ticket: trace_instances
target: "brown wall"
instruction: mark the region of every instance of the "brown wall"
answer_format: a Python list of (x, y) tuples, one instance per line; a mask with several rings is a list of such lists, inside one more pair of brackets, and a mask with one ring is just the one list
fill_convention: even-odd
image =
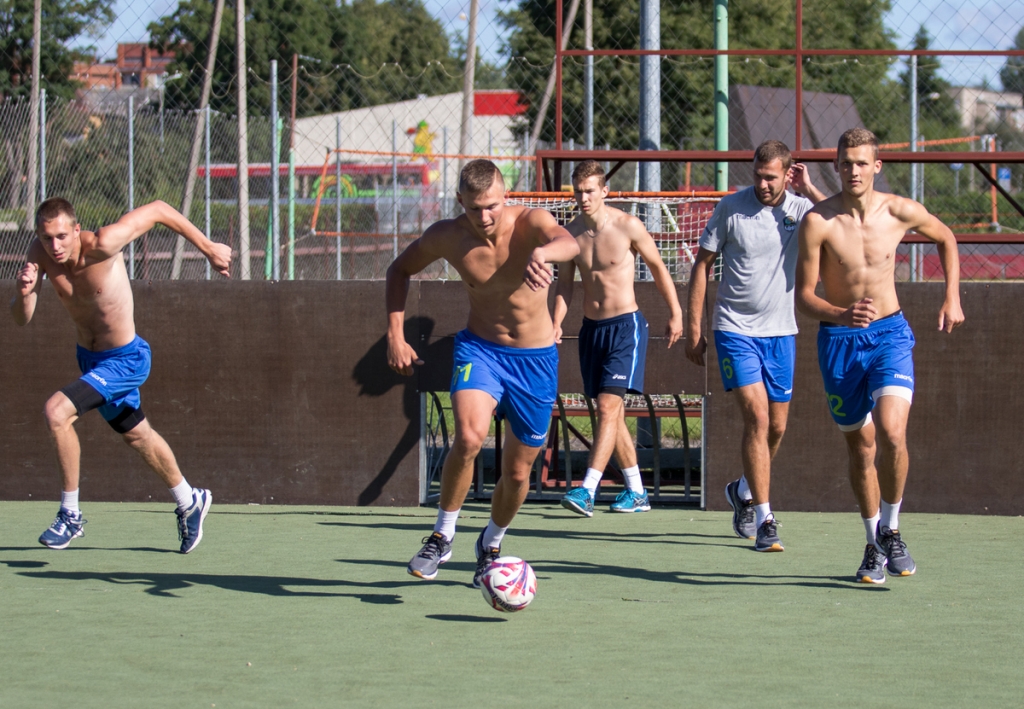
[[(997, 514), (1024, 513), (1024, 476), (1020, 473), (1024, 450), (1021, 422), (1024, 418), (1024, 399), (1017, 395), (1016, 373), (1024, 350), (1024, 323), (1020, 316), (1024, 283), (962, 283), (961, 298), (967, 321), (951, 335), (937, 332), (937, 318), (944, 291), (942, 283), (900, 284), (897, 289), (902, 308), (915, 333), (915, 397), (907, 430), (910, 466), (903, 510), (914, 512)], [(856, 503), (847, 480), (847, 456), (843, 437), (829, 415), (817, 362), (816, 343), (818, 324), (798, 315), (797, 369), (788, 430), (773, 465), (771, 496), (774, 510), (855, 511)], [(740, 443), (742, 428), (734, 395), (724, 393), (717, 370), (709, 371), (707, 504), (709, 509), (727, 509), (723, 491), (727, 482), (741, 475)]]
[[(385, 364), (383, 284), (371, 282), (213, 283), (135, 282), (137, 332), (153, 346), (153, 371), (142, 389), (143, 407), (155, 429), (169, 441), (188, 480), (212, 489), (217, 500), (225, 502), (409, 505), (418, 503), (419, 402), (414, 381), (394, 374)], [(41, 413), (46, 397), (78, 376), (74, 355), (75, 335), (69, 319), (49, 287), (44, 288), (34, 321), (22, 329), (4, 312), (0, 318), (0, 378), (6, 391), (0, 403), (0, 499), (56, 499), (60, 481)], [(93, 411), (76, 424), (82, 440), (83, 500), (169, 500), (160, 482)], [(0, 292), (13, 293), (12, 282), (0, 282)], [(414, 285), (410, 300), (415, 307), (417, 289)]]
[[(226, 502), (410, 505), (418, 500), (419, 390), (446, 390), (450, 376), (452, 336), (465, 324), (466, 302), (460, 283), (414, 282), (409, 298), (407, 336), (426, 362), (416, 378), (400, 378), (385, 364), (383, 286), (382, 282), (205, 283), (135, 282), (137, 330), (154, 347), (153, 373), (143, 388), (143, 406), (155, 428), (167, 438), (190, 482), (212, 488), (218, 500)], [(1024, 298), (1024, 284), (971, 284), (962, 286), (967, 323), (951, 336), (934, 331), (942, 284), (900, 285), (900, 299), (916, 334), (916, 395), (909, 426), (911, 466), (905, 509), (915, 511), (1020, 514), (1024, 511), (1024, 481), (1018, 466), (1024, 455), (1024, 401), (1016, 395), (1015, 371), (1024, 345), (1024, 328), (1017, 313)], [(44, 289), (33, 324), (19, 329), (4, 312), (0, 318), (0, 376), (5, 392), (0, 399), (0, 499), (55, 499), (60, 485), (41, 412), (46, 397), (78, 376), (74, 358), (74, 328), (51, 290)], [(772, 504), (781, 510), (855, 510), (847, 480), (844, 441), (829, 417), (816, 361), (816, 324), (801, 318), (796, 382), (788, 432), (774, 466)], [(168, 500), (159, 482), (94, 412), (76, 424), (83, 442), (83, 500)], [(715, 364), (708, 371), (708, 508), (723, 509), (725, 483), (740, 475), (740, 421), (732, 395), (723, 393)], [(651, 283), (637, 284), (638, 300), (651, 325), (646, 388), (654, 393), (703, 391), (704, 371), (686, 361), (681, 344), (667, 351), (661, 338), (667, 311)], [(560, 392), (581, 391), (574, 335), (582, 318), (578, 297), (566, 322), (566, 340), (561, 347)], [(0, 282), (0, 293), (12, 293), (13, 282)]]

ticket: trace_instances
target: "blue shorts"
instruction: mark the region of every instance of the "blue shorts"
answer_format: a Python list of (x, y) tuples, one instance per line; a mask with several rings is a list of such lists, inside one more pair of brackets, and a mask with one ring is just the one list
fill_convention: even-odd
[(601, 320), (584, 319), (579, 334), (579, 355), (585, 395), (592, 398), (605, 391), (620, 393), (629, 392), (643, 394), (644, 371), (648, 338), (648, 323), (640, 311)]
[(79, 345), (77, 349), (77, 360), (83, 375), (80, 379), (96, 390), (105, 400), (97, 409), (108, 423), (118, 418), (126, 409), (137, 410), (141, 408), (141, 396), (138, 388), (148, 379), (151, 367), (151, 351), (147, 342), (137, 336), (131, 343), (118, 348), (96, 352), (85, 349)]
[(714, 330), (714, 337), (722, 380), (725, 391), (762, 382), (766, 389), (769, 401), (782, 403), (791, 401), (794, 379), (796, 352), (795, 335), (769, 337), (753, 337), (733, 332)]
[(558, 352), (554, 345), (544, 348), (518, 348), (499, 345), (483, 339), (465, 329), (456, 334), (454, 350), (454, 368), (450, 391), (453, 395), (458, 391), (470, 389), (485, 391), (496, 400), (498, 417), (507, 419), (512, 433), (524, 446), (539, 447), (545, 443), (553, 406), (557, 397), (558, 367)]
[(885, 395), (897, 395), (911, 402), (914, 388), (914, 371), (912, 354), (915, 338), (901, 310), (873, 322), (866, 328), (851, 328), (822, 322), (818, 335), (818, 358), (829, 406), (833, 418), (842, 431), (855, 431), (871, 422), (870, 412), (879, 397)]

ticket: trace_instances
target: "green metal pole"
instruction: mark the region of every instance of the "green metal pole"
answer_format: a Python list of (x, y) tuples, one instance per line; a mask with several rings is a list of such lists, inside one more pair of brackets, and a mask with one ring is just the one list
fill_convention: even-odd
[(295, 182), (295, 151), (293, 146), (289, 151), (288, 176), (288, 234), (287, 273), (288, 280), (294, 280), (295, 274), (295, 201), (296, 197)]
[[(728, 95), (729, 91), (728, 56), (718, 55), (715, 59), (715, 151), (725, 151), (729, 149), (729, 116)], [(715, 0), (714, 12), (715, 30), (714, 42), (716, 50), (728, 50), (728, 0)], [(728, 190), (728, 162), (716, 162), (715, 189), (719, 191)]]

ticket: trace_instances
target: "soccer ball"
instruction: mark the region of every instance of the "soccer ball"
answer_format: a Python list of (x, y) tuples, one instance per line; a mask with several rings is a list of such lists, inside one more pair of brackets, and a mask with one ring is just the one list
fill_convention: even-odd
[(536, 592), (536, 576), (529, 564), (516, 557), (507, 556), (499, 558), (492, 562), (481, 577), (481, 588), (484, 598), (493, 609), (504, 612), (515, 612), (526, 608), (534, 599)]

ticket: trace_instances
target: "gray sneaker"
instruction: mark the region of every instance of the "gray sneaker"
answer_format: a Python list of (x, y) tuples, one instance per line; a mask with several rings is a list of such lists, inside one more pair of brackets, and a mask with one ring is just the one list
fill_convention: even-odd
[(777, 522), (773, 515), (766, 518), (756, 532), (755, 550), (762, 552), (783, 552), (784, 548), (777, 534)]
[(434, 532), (422, 540), (424, 545), (417, 555), (413, 557), (408, 566), (408, 573), (424, 580), (431, 580), (436, 577), (439, 565), (448, 561), (452, 556), (451, 542), (438, 532)]
[(752, 500), (745, 500), (740, 497), (738, 492), (740, 480), (736, 480), (728, 484), (725, 489), (725, 494), (729, 503), (733, 510), (732, 524), (734, 531), (738, 537), (748, 539), (755, 539), (757, 531), (755, 523), (755, 513)]
[(916, 564), (908, 553), (906, 544), (902, 540), (899, 530), (895, 530), (878, 525), (876, 536), (876, 544), (887, 560), (887, 567), (890, 575), (899, 576), (906, 576), (913, 575), (916, 571)]
[(500, 547), (489, 547), (485, 548), (483, 545), (483, 535), (485, 530), (482, 530), (476, 541), (475, 550), (477, 560), (477, 564), (472, 584), (474, 588), (481, 588), (481, 579), (484, 573), (493, 561), (497, 559), (501, 556), (501, 552)]
[(873, 544), (866, 544), (864, 557), (860, 567), (857, 572), (857, 580), (863, 583), (878, 584), (884, 584), (885, 580), (885, 569), (887, 561), (885, 555)]

